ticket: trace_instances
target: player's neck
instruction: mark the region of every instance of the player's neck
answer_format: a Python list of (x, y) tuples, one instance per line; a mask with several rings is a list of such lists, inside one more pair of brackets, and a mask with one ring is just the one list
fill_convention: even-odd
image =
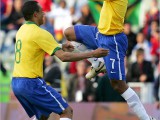
[(30, 19), (32, 20), (27, 20), (34, 23), (38, 26), (40, 26), (38, 22), (36, 20)]

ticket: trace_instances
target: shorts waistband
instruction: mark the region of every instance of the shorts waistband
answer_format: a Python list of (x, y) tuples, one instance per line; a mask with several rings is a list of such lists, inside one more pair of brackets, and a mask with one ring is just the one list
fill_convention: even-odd
[(126, 34), (124, 32), (112, 35), (108, 35), (100, 33), (101, 32), (98, 32), (99, 35), (99, 33), (106, 36), (112, 37), (113, 36), (120, 36)]
[(16, 79), (20, 78), (21, 79), (39, 79), (37, 78), (41, 79), (43, 78), (39, 77), (33, 78), (25, 77), (11, 77)]

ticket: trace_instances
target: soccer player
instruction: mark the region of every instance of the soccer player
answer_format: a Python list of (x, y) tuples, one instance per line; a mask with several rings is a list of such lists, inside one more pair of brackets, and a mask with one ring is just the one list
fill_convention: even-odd
[(108, 56), (104, 57), (105, 64), (112, 87), (126, 100), (129, 106), (135, 113), (139, 118), (141, 120), (155, 120), (155, 119), (149, 116), (143, 106), (139, 98), (135, 92), (126, 84), (125, 78), (125, 74), (124, 59), (125, 57), (128, 44), (126, 35), (123, 33), (124, 19), (127, 8), (128, 0), (103, 0), (103, 6), (101, 10), (99, 23), (98, 28), (93, 26), (75, 25), (77, 26), (70, 27), (65, 30), (64, 33), (67, 39), (71, 41), (75, 41), (84, 44), (87, 48), (92, 49), (96, 49), (100, 47), (107, 49), (109, 49), (110, 53)]
[(56, 42), (51, 34), (45, 30), (41, 29), (39, 26), (43, 24), (43, 20), (44, 14), (40, 5), (35, 1), (28, 1), (23, 5), (22, 10), (23, 15), (26, 21), (26, 23), (20, 27), (16, 35), (15, 54), (15, 61), (12, 82), (12, 88), (15, 95), (27, 113), (29, 117), (36, 116), (35, 120), (47, 120), (49, 116), (52, 112), (56, 113), (60, 115), (60, 120), (72, 120), (72, 109), (61, 96), (61, 95), (50, 86), (46, 85), (46, 84), (42, 78), (43, 76), (43, 61), (45, 53), (48, 53), (49, 55), (53, 55), (57, 56), (60, 60), (65, 62), (70, 61), (76, 61), (92, 57), (102, 57), (107, 55), (109, 51), (102, 48), (100, 48), (90, 52), (77, 54), (70, 52), (66, 52), (63, 50), (72, 50), (73, 47), (69, 43), (62, 45), (62, 50), (57, 42)]

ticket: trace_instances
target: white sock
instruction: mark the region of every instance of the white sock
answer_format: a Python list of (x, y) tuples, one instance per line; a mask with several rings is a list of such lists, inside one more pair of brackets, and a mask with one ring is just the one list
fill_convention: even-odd
[[(73, 41), (70, 43), (74, 46), (75, 50), (72, 52), (86, 52), (91, 51), (91, 50), (87, 48), (84, 44)], [(99, 66), (99, 62), (104, 62), (103, 59), (104, 58), (88, 58), (87, 60), (91, 63), (94, 68), (97, 68)]]
[(36, 117), (32, 120), (38, 120)]
[(72, 120), (69, 118), (60, 118), (60, 120)]
[(146, 112), (146, 111), (141, 102), (139, 98), (135, 92), (130, 88), (128, 88), (121, 96), (126, 100), (129, 106), (135, 113), (140, 119), (141, 120), (150, 120), (150, 119), (147, 113)]

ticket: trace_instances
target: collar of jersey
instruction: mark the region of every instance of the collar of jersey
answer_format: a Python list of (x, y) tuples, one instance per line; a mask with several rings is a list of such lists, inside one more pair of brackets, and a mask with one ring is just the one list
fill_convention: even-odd
[(31, 21), (26, 21), (25, 24), (33, 24), (37, 25), (37, 24)]

